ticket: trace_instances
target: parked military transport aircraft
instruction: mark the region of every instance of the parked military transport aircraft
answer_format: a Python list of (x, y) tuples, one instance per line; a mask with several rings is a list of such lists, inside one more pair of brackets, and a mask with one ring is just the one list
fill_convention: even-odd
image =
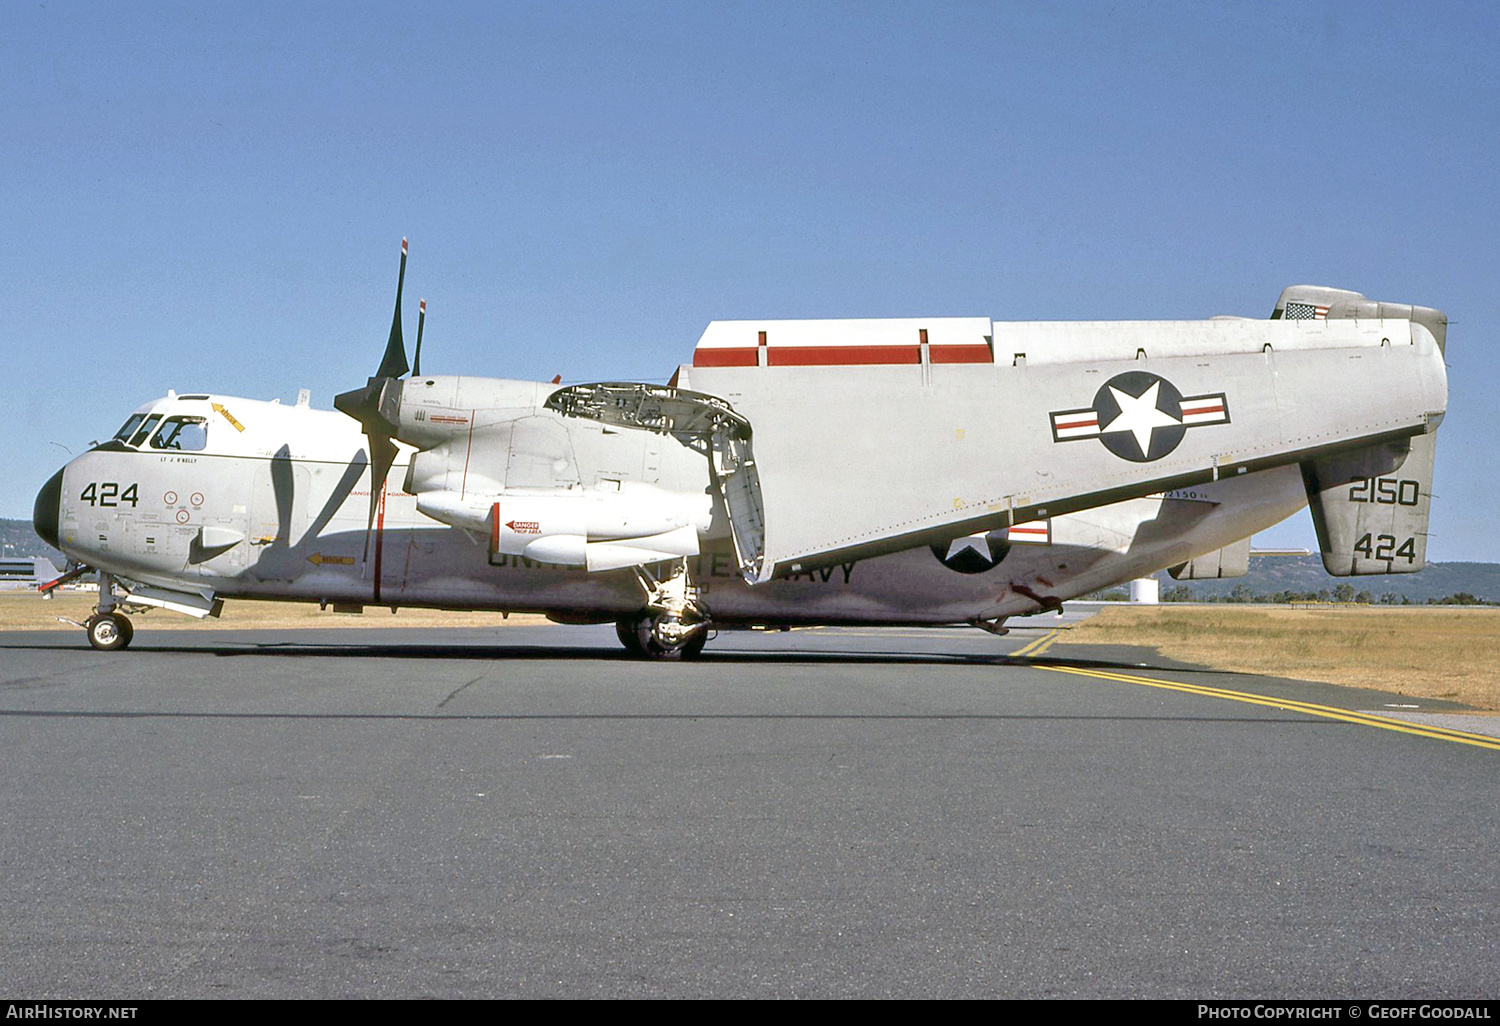
[(547, 384), (420, 372), (422, 319), (410, 377), (401, 333), (406, 242), (385, 358), (365, 386), (335, 397), (336, 412), (311, 409), (305, 390), (294, 406), (205, 393), (168, 395), (138, 408), (113, 437), (70, 462), (41, 488), (33, 515), (37, 531), (72, 561), (60, 581), (97, 572), (101, 599), (84, 627), (96, 649), (125, 648), (133, 632), (125, 613), (159, 607), (209, 617), (234, 596), (317, 602), (340, 609), (407, 606), (542, 612), (561, 622), (613, 622), (631, 653), (666, 658), (697, 654), (714, 628), (811, 624), (971, 624), (984, 628), (1168, 566), (1183, 578), (1243, 574), (1249, 536), (1311, 503), (1326, 570), (1335, 575), (1413, 572), (1424, 565), (1436, 429), (1446, 410), (1445, 315), (1430, 308), (1370, 301), (1355, 292), (1303, 285), (1284, 290), (1269, 321), (1001, 323), (982, 318), (712, 322), (670, 383)]

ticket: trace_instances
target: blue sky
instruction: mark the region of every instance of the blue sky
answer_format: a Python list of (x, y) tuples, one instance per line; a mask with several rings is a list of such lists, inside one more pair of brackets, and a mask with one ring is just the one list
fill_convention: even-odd
[[(374, 372), (388, 327), (400, 237), (412, 237), (407, 300), (427, 296), (426, 370), (526, 378), (665, 380), (712, 318), (950, 316), (1024, 320), (1266, 316), (1283, 285), (1309, 281), (1442, 308), (1450, 315), (1450, 412), (1441, 433), (1430, 558), (1497, 560), (1493, 326), (1500, 317), (1500, 8), (1488, 4), (1268, 3), (1232, 5), (1143, 3), (79, 4), (52, 1), (0, 5), (0, 287), (13, 398), (0, 409), (0, 516), (29, 517), (35, 492), (56, 467), (168, 387), (290, 400), (305, 386), (319, 407)], [(1305, 514), (1257, 543), (1316, 547)]]

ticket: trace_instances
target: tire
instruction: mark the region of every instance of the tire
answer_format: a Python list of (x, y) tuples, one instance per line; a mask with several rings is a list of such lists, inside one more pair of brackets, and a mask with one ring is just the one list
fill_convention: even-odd
[(623, 618), (615, 622), (617, 636), (629, 656), (633, 658), (647, 658), (648, 654), (642, 643), (636, 621), (629, 618)]
[(675, 647), (664, 646), (656, 640), (652, 631), (652, 619), (648, 618), (622, 618), (616, 622), (617, 636), (629, 655), (634, 658), (661, 661), (674, 661), (697, 658), (708, 639), (709, 632), (706, 625), (697, 631), (683, 644)]
[(85, 624), (88, 640), (94, 649), (102, 651), (116, 651), (126, 648), (133, 637), (133, 627), (127, 618), (118, 614), (108, 613), (94, 615)]
[(709, 638), (709, 628), (705, 626), (693, 634), (689, 641), (684, 644), (680, 650), (682, 659), (695, 659), (700, 656)]

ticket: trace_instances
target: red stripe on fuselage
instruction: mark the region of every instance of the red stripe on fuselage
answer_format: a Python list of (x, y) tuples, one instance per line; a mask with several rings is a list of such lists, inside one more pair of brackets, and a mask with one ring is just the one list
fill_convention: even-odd
[[(916, 365), (920, 363), (920, 345), (883, 345), (879, 346), (767, 346), (767, 361), (770, 366), (823, 366)], [(708, 348), (695, 350), (693, 365), (699, 367), (749, 367), (758, 365), (758, 347)], [(929, 360), (934, 364), (986, 364), (994, 362), (989, 347), (980, 345), (930, 345)]]
[(916, 345), (894, 346), (817, 346), (768, 348), (768, 363), (772, 366), (900, 365), (916, 365), (920, 363), (920, 347)]
[(988, 345), (930, 345), (929, 350), (930, 362), (934, 364), (993, 364), (993, 356)]
[(758, 362), (757, 347), (748, 348), (723, 348), (694, 350), (693, 367), (739, 367), (756, 366)]

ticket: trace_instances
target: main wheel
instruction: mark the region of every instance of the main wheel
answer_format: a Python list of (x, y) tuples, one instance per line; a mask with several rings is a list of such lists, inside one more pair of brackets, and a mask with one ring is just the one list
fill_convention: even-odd
[(117, 613), (106, 613), (93, 615), (85, 624), (88, 639), (92, 647), (101, 651), (116, 651), (128, 646), (133, 636), (133, 628), (128, 618)]
[(700, 655), (709, 637), (709, 630), (706, 625), (691, 635), (688, 641), (681, 646), (681, 659), (695, 659)]
[(687, 635), (686, 639), (676, 644), (664, 642), (657, 628), (657, 618), (652, 616), (624, 618), (616, 622), (617, 636), (631, 657), (668, 661), (696, 658), (701, 652), (708, 638), (708, 629), (706, 624)]
[(622, 618), (616, 622), (617, 637), (630, 656), (634, 658), (647, 658), (647, 653), (640, 637), (640, 633), (637, 628), (637, 621), (630, 618)]

